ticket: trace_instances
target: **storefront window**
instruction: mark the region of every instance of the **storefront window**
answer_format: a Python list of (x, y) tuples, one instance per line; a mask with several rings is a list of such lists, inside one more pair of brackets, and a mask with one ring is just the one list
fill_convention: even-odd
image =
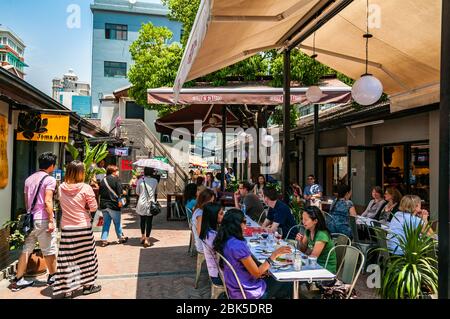
[(405, 171), (404, 166), (404, 145), (398, 145), (396, 146), (383, 146), (383, 185), (385, 190), (388, 186), (396, 187), (402, 194), (406, 194), (406, 188), (404, 182)]
[(410, 173), (410, 180), (411, 194), (418, 195), (425, 203), (429, 203), (430, 178), (429, 161), (429, 145), (411, 145)]

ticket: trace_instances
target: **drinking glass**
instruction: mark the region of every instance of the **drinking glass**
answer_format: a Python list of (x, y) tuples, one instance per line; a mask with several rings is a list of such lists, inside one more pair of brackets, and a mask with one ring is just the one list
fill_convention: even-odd
[(278, 244), (280, 244), (280, 239), (281, 241), (283, 232), (281, 227), (278, 227), (276, 233), (275, 231), (274, 235), (276, 239)]
[(309, 256), (308, 258), (309, 266), (312, 268), (316, 268), (317, 266), (317, 257), (315, 257)]
[(297, 251), (293, 254), (294, 264), (294, 268), (296, 271), (300, 271), (302, 267), (302, 257), (300, 252), (298, 251)]

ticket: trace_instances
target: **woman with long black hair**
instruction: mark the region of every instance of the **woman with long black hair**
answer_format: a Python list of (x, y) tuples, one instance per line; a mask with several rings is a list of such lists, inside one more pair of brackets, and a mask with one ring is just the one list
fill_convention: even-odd
[(253, 191), (261, 200), (264, 198), (263, 189), (265, 188), (266, 184), (266, 180), (264, 175), (260, 174), (257, 179), (257, 182), (255, 186), (254, 187)]
[(138, 202), (136, 208), (136, 213), (140, 215), (141, 237), (141, 245), (142, 243), (145, 249), (151, 245), (149, 241), (152, 226), (153, 216), (150, 211), (151, 209), (151, 203), (157, 203), (157, 194), (156, 196), (158, 181), (154, 177), (155, 172), (153, 168), (145, 167), (144, 170), (144, 178), (140, 180), (140, 181), (136, 189), (136, 191), (139, 196)]
[(184, 189), (183, 200), (186, 209), (187, 217), (187, 218), (191, 219), (192, 217), (193, 210), (196, 205), (197, 201), (196, 199), (197, 195), (197, 185), (194, 183), (188, 183)]
[[(334, 246), (334, 244), (329, 231), (327, 228), (323, 214), (320, 209), (314, 206), (309, 206), (303, 211), (302, 216), (303, 224), (306, 230), (304, 235), (297, 233), (296, 239), (300, 244), (300, 250), (307, 255), (317, 258), (317, 263), (324, 268), (330, 251)], [(333, 251), (330, 256), (326, 269), (333, 273), (336, 273), (336, 265), (337, 263), (335, 250)]]
[[(252, 299), (271, 298), (275, 297), (282, 298), (289, 297), (292, 293), (292, 283), (281, 283), (276, 281), (271, 277), (265, 277), (267, 272), (277, 257), (291, 252), (290, 247), (286, 246), (278, 248), (259, 267), (253, 259), (249, 248), (243, 236), (244, 231), (246, 227), (246, 221), (244, 213), (240, 210), (236, 209), (230, 209), (225, 215), (223, 219), (214, 242), (214, 250), (220, 253), (228, 260), (235, 270), (243, 288), (245, 294), (248, 299)], [(220, 263), (223, 268), (225, 281), (228, 289), (228, 294), (231, 299), (242, 299), (242, 295), (231, 269), (226, 264)]]
[(221, 205), (214, 203), (207, 203), (203, 208), (203, 212), (201, 226), (201, 230), (199, 236), (200, 240), (202, 240), (204, 254), (207, 265), (209, 275), (212, 282), (217, 285), (222, 285), (222, 282), (219, 276), (217, 267), (216, 262), (216, 255), (213, 249), (213, 242), (216, 237), (218, 227), (222, 220), (224, 215), (223, 209)]

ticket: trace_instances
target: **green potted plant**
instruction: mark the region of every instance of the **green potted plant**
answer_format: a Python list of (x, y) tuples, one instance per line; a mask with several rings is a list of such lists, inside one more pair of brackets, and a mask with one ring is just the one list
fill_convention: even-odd
[[(9, 244), (10, 251), (19, 251), (23, 246), (25, 242), (25, 235), (17, 228), (21, 215), (20, 213), (15, 220), (11, 220), (4, 223), (3, 227), (8, 230), (9, 230), (10, 234), (7, 239)], [(27, 267), (26, 274), (30, 276), (36, 276), (45, 273), (47, 270), (45, 260), (37, 242), (36, 243), (33, 253), (29, 257)]]
[[(99, 168), (94, 165), (108, 156), (107, 143), (98, 144), (93, 148), (85, 138), (84, 147), (84, 157), (82, 160), (84, 164), (85, 168), (85, 182), (89, 183), (96, 174), (105, 174), (106, 170), (103, 168)], [(80, 155), (78, 149), (71, 144), (66, 144), (66, 149), (71, 155), (74, 161), (78, 159)]]
[[(409, 299), (428, 298), (432, 295), (437, 293), (438, 279), (437, 260), (435, 250), (435, 241), (427, 235), (431, 227), (431, 222), (423, 229), (422, 223), (417, 227), (408, 222), (403, 225), (405, 237), (396, 235), (398, 241), (398, 245), (405, 254), (399, 255), (391, 254), (389, 258), (384, 264), (382, 276), (382, 284), (379, 293), (382, 298), (389, 299)], [(385, 247), (378, 250), (388, 251)]]

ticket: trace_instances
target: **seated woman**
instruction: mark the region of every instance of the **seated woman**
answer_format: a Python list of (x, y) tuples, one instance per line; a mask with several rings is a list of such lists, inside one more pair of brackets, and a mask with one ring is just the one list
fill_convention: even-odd
[[(399, 244), (399, 237), (405, 238), (404, 226), (405, 224), (411, 227), (416, 228), (422, 225), (422, 229), (425, 230), (428, 222), (429, 212), (421, 209), (421, 198), (415, 195), (407, 195), (402, 198), (399, 206), (399, 210), (393, 217), (389, 225), (390, 231), (387, 236), (387, 245), (390, 252), (397, 255), (403, 255), (403, 251)], [(428, 235), (432, 235), (432, 231), (430, 227)]]
[(212, 282), (217, 285), (223, 285), (218, 273), (217, 262), (216, 263), (217, 257), (213, 249), (213, 242), (216, 237), (217, 233), (218, 225), (220, 225), (222, 221), (224, 214), (223, 208), (219, 204), (211, 203), (207, 203), (203, 208), (202, 222), (199, 237), (202, 241), (204, 253), (209, 275)]
[(353, 204), (350, 200), (351, 196), (351, 191), (350, 187), (344, 184), (337, 185), (337, 199), (331, 204), (330, 211), (331, 218), (327, 221), (327, 226), (328, 230), (332, 233), (340, 233), (346, 235), (351, 238), (353, 237), (349, 222), (349, 216), (357, 216), (356, 211)]
[[(324, 268), (330, 251), (334, 247), (334, 243), (332, 239), (329, 231), (326, 226), (325, 220), (321, 211), (316, 206), (309, 206), (303, 211), (302, 216), (303, 224), (306, 230), (305, 235), (298, 233), (296, 239), (300, 244), (300, 250), (307, 255), (318, 258), (317, 259), (318, 264)], [(337, 260), (335, 251), (333, 251), (330, 256), (326, 269), (335, 274), (337, 269), (336, 268)]]
[(197, 194), (197, 185), (194, 183), (190, 183), (186, 185), (184, 192), (183, 198), (185, 207), (187, 208), (186, 210), (187, 218), (192, 219), (192, 216), (193, 210), (197, 202), (196, 200)]
[(375, 217), (376, 220), (378, 220), (383, 223), (387, 223), (391, 221), (394, 215), (399, 209), (399, 204), (402, 198), (402, 196), (400, 192), (394, 187), (387, 187), (385, 191), (384, 197), (387, 204), (383, 207), (381, 211), (379, 211)]
[[(258, 266), (252, 257), (250, 250), (243, 236), (244, 231), (246, 227), (246, 221), (244, 213), (237, 209), (230, 209), (225, 215), (223, 219), (217, 235), (214, 241), (214, 250), (223, 255), (233, 267), (240, 281), (245, 294), (248, 299), (257, 299), (279, 297), (277, 298), (289, 297), (292, 293), (292, 284), (278, 282), (270, 276), (263, 278), (277, 257), (284, 254), (290, 253), (291, 249), (287, 246), (278, 248), (263, 263)], [(219, 267), (223, 267), (224, 275), (224, 279), (228, 290), (228, 294), (231, 299), (243, 299), (242, 295), (231, 269), (221, 261)]]
[(386, 202), (383, 198), (383, 193), (381, 187), (377, 186), (376, 186), (372, 188), (372, 192), (371, 194), (373, 199), (370, 201), (366, 209), (362, 214), (361, 216), (374, 219), (377, 215), (386, 204)]
[(204, 252), (202, 243), (199, 238), (199, 235), (201, 228), (203, 210), (203, 206), (208, 203), (214, 202), (215, 198), (214, 191), (207, 189), (203, 189), (205, 190), (201, 191), (197, 198), (197, 203), (195, 207), (191, 221), (192, 229), (194, 236), (195, 245), (197, 252), (202, 253)]

